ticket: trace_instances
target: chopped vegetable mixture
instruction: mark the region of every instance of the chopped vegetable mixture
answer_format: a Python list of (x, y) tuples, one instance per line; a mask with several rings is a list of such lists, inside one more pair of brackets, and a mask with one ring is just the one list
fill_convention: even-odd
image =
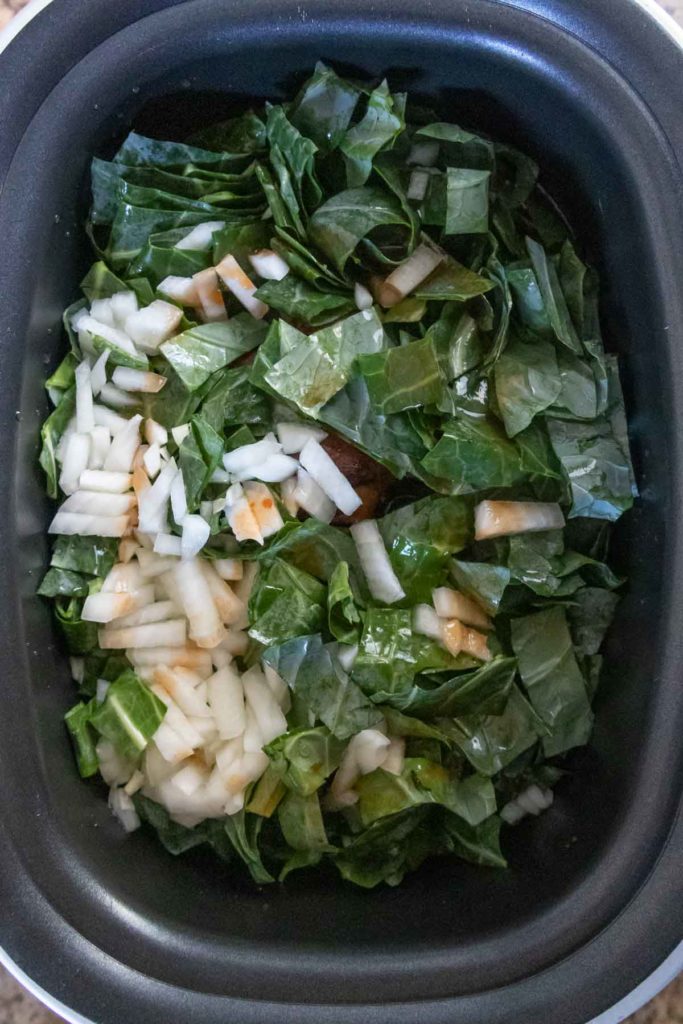
[(610, 528), (636, 496), (616, 357), (605, 353), (600, 332), (596, 273), (581, 260), (568, 224), (538, 182), (537, 165), (522, 153), (454, 125), (388, 88), (345, 80), (321, 63), (295, 98), (216, 124), (181, 144), (130, 134), (111, 161), (93, 160), (90, 232), (98, 255), (64, 321), (70, 350), (45, 385), (54, 408), (43, 425), (41, 461), (55, 510), (51, 564), (38, 592), (53, 602), (80, 698), (66, 716), (81, 776), (104, 778), (112, 811), (128, 831), (146, 821), (173, 854), (205, 843), (263, 883), (324, 863), (358, 886), (394, 885), (431, 855), (451, 855), (502, 868), (501, 829), (550, 806), (567, 752), (589, 741), (605, 636), (623, 583), (606, 562)]

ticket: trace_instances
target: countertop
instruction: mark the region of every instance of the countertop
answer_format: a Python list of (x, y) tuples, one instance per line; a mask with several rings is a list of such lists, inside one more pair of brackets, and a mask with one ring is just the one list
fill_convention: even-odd
[[(0, 1024), (59, 1024), (60, 1018), (46, 1009), (20, 986), (4, 969), (0, 966)], [(627, 1020), (623, 1024), (683, 1024), (683, 974), (649, 1004)], [(19, 10), (26, 5), (27, 0), (0, 0), (0, 30), (4, 27)], [(659, 0), (663, 8), (683, 25), (683, 0)], [(169, 1024), (181, 1024), (181, 1022), (169, 1022)]]

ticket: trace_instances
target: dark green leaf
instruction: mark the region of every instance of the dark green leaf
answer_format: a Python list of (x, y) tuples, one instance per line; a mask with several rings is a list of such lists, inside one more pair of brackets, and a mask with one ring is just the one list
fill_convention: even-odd
[(457, 235), (477, 233), (484, 233), (488, 232), (489, 190), (490, 171), (448, 167), (446, 174), (446, 209), (444, 231), (446, 235)]
[(327, 600), (327, 618), (329, 631), (337, 641), (347, 644), (353, 644), (357, 642), (361, 626), (361, 616), (356, 605), (353, 591), (350, 584), (349, 567), (346, 562), (340, 561), (335, 568), (329, 580)]
[(214, 471), (218, 466), (225, 450), (223, 438), (200, 415), (193, 417), (190, 423), (190, 431), (181, 443), (178, 455), (179, 468), (182, 473), (186, 493), (188, 509), (191, 513), (198, 508), (203, 492)]
[(416, 298), (434, 301), (442, 300), (463, 302), (490, 291), (494, 287), (494, 283), (486, 278), (470, 270), (450, 257), (446, 257), (431, 275), (416, 288), (412, 294)]
[(312, 728), (302, 728), (287, 732), (274, 740), (264, 748), (271, 761), (271, 767), (288, 788), (306, 797), (316, 791), (335, 770), (339, 765), (346, 743), (333, 736), (325, 726)]
[(260, 832), (264, 819), (260, 816), (239, 811), (235, 814), (229, 816), (224, 819), (223, 827), (233, 847), (248, 868), (253, 879), (258, 884), (267, 884), (275, 880), (263, 864), (258, 845)]
[(554, 264), (548, 258), (543, 246), (527, 237), (526, 244), (551, 327), (558, 340), (573, 352), (581, 355), (582, 347), (571, 319)]
[(425, 336), (424, 339), (359, 357), (359, 368), (365, 379), (372, 404), (378, 412), (385, 414), (400, 412), (405, 409), (438, 403), (442, 397), (445, 383), (432, 339)]
[(501, 819), (496, 815), (492, 815), (475, 827), (449, 812), (444, 821), (445, 828), (450, 839), (452, 852), (464, 860), (483, 866), (503, 868), (508, 867), (507, 862), (500, 848), (500, 839)]
[(46, 490), (50, 498), (57, 499), (59, 492), (58, 480), (59, 476), (59, 470), (56, 457), (56, 453), (59, 442), (70, 421), (75, 414), (75, 385), (65, 393), (57, 407), (44, 422), (41, 428), (41, 436), (42, 444), (39, 461), (46, 475)]
[(98, 770), (99, 764), (95, 747), (95, 734), (91, 725), (91, 706), (81, 702), (69, 710), (64, 719), (72, 740), (79, 773), (83, 778), (92, 777)]
[(313, 576), (277, 558), (261, 570), (249, 601), (249, 634), (253, 639), (266, 646), (280, 643), (293, 637), (304, 636), (322, 629), (324, 618), (325, 587)]
[(353, 187), (364, 185), (372, 171), (373, 159), (380, 150), (389, 145), (404, 126), (403, 119), (385, 80), (369, 96), (366, 111), (362, 119), (346, 131), (340, 145), (346, 164), (348, 186)]
[(289, 109), (289, 118), (302, 134), (313, 140), (320, 149), (324, 151), (336, 148), (342, 140), (352, 116), (360, 94), (359, 88), (349, 81), (338, 77), (332, 69), (318, 61), (315, 71)]
[(88, 580), (79, 573), (54, 567), (48, 570), (37, 592), (41, 596), (51, 598), (59, 596), (80, 597), (86, 597), (89, 592)]
[(299, 323), (315, 327), (322, 326), (351, 315), (356, 307), (351, 297), (334, 291), (324, 291), (291, 273), (278, 281), (266, 281), (260, 284), (256, 294), (259, 299), (278, 312), (287, 316)]
[(199, 387), (215, 372), (225, 367), (240, 356), (256, 348), (265, 338), (268, 328), (266, 324), (245, 312), (237, 315), (228, 321), (198, 325), (163, 343), (160, 350), (189, 390), (194, 391)]
[(495, 616), (498, 610), (505, 591), (510, 582), (511, 572), (507, 567), (498, 565), (490, 565), (485, 563), (469, 562), (453, 559), (450, 566), (450, 572), (459, 589), (480, 603), (489, 614)]
[(544, 732), (542, 724), (516, 686), (513, 686), (503, 714), (484, 716), (464, 716), (453, 721), (440, 720), (437, 724), (449, 734), (476, 770), (487, 776), (495, 775), (538, 741), (538, 737)]
[(332, 262), (341, 273), (360, 241), (376, 228), (391, 225), (409, 228), (408, 218), (399, 201), (394, 195), (374, 185), (370, 185), (346, 190), (330, 198), (316, 210), (311, 219), (309, 227), (310, 239)]
[(92, 711), (91, 721), (96, 730), (111, 742), (122, 756), (135, 758), (143, 751), (163, 720), (167, 708), (162, 702), (139, 678), (133, 671), (129, 670), (109, 686), (104, 701)]
[(558, 399), (563, 385), (558, 369), (558, 362), (554, 345), (539, 337), (528, 341), (517, 338), (512, 338), (494, 365), (496, 396), (507, 434), (512, 437), (527, 427), (535, 416), (549, 407)]
[(305, 796), (290, 790), (286, 795), (278, 807), (278, 819), (285, 840), (292, 849), (302, 851), (329, 851), (331, 848), (327, 838), (318, 796), (315, 792)]

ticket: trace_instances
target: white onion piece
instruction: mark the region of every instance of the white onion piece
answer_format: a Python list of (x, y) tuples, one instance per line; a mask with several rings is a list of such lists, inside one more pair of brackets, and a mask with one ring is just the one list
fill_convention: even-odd
[(116, 324), (119, 328), (123, 328), (128, 317), (138, 309), (138, 301), (135, 292), (131, 290), (118, 292), (111, 296), (110, 300), (112, 313)]
[(86, 434), (91, 432), (95, 425), (93, 409), (93, 395), (91, 381), (91, 372), (89, 364), (84, 361), (77, 366), (75, 372), (76, 400), (76, 428), (79, 433)]
[(139, 828), (141, 823), (134, 806), (132, 799), (123, 789), (111, 787), (109, 794), (108, 803), (111, 810), (126, 832), (130, 833)]
[(167, 429), (153, 419), (147, 418), (144, 425), (144, 433), (145, 439), (149, 445), (158, 444), (161, 448), (168, 443), (168, 434)]
[(232, 255), (228, 254), (220, 262), (215, 269), (225, 286), (255, 319), (261, 319), (267, 314), (269, 307), (255, 296), (256, 286), (244, 272), (237, 261)]
[(154, 545), (154, 552), (159, 555), (164, 556), (181, 557), (182, 553), (182, 544), (181, 537), (169, 534), (162, 533), (158, 533), (155, 538)]
[(110, 628), (99, 631), (99, 643), (102, 650), (142, 647), (147, 648), (175, 646), (182, 646), (186, 640), (186, 619), (173, 619), (167, 621), (122, 628)]
[(337, 648), (337, 659), (344, 670), (347, 672), (351, 670), (358, 654), (358, 645), (353, 645), (339, 644)]
[(356, 306), (359, 310), (364, 310), (369, 309), (373, 306), (374, 302), (372, 294), (364, 285), (359, 282), (357, 282), (354, 287), (354, 299)]
[(457, 619), (469, 626), (475, 627), (486, 630), (490, 629), (492, 625), (489, 617), (477, 602), (463, 594), (448, 587), (441, 587), (433, 590), (432, 595), (434, 606), (439, 617), (447, 619)]
[(111, 435), (108, 427), (96, 425), (90, 432), (90, 450), (87, 469), (101, 469), (108, 453), (111, 443)]
[(61, 465), (63, 464), (67, 446), (71, 437), (76, 433), (76, 418), (74, 414), (67, 425), (57, 445), (55, 453), (57, 462)]
[(233, 656), (243, 656), (247, 651), (249, 644), (249, 639), (248, 634), (238, 629), (234, 628), (226, 630), (225, 636), (221, 644), (222, 648)]
[(119, 389), (112, 382), (106, 382), (99, 391), (99, 397), (101, 401), (114, 408), (121, 409), (134, 408), (139, 404), (138, 399), (134, 397), (130, 394)]
[(269, 433), (260, 441), (237, 448), (223, 456), (224, 467), (228, 473), (236, 475), (248, 471), (253, 466), (257, 466), (265, 462), (270, 456), (282, 453), (282, 447), (273, 434)]
[(243, 604), (236, 596), (227, 583), (218, 576), (210, 562), (201, 559), (199, 563), (209, 587), (213, 601), (222, 622), (226, 625), (231, 625), (241, 620), (245, 612)]
[(172, 784), (178, 788), (181, 792), (188, 796), (192, 796), (208, 779), (208, 772), (200, 767), (197, 763), (191, 763), (184, 766), (172, 776)]
[(264, 540), (250, 504), (240, 484), (236, 484), (230, 487), (226, 495), (225, 513), (229, 525), (238, 541), (254, 540), (263, 546)]
[(130, 521), (128, 516), (97, 516), (66, 512), (57, 512), (48, 529), (49, 533), (55, 534), (112, 537), (122, 537), (127, 530)]
[(475, 539), (479, 540), (511, 534), (542, 531), (563, 528), (566, 520), (558, 503), (499, 501), (481, 501), (475, 509)]
[(102, 679), (97, 679), (95, 698), (98, 704), (103, 703), (106, 698), (107, 691), (111, 685), (109, 681)]
[(146, 352), (155, 353), (161, 344), (169, 338), (178, 329), (182, 316), (182, 310), (175, 305), (164, 300), (157, 299), (147, 306), (131, 314), (125, 321), (125, 331), (139, 348)]
[(90, 372), (90, 381), (93, 397), (99, 395), (101, 389), (106, 383), (106, 365), (110, 354), (110, 350), (105, 350), (98, 358), (93, 365)]
[(411, 147), (407, 160), (408, 165), (420, 165), (424, 167), (433, 167), (438, 158), (440, 145), (438, 140), (426, 140), (414, 142)]
[(97, 337), (106, 343), (125, 352), (133, 357), (137, 355), (134, 344), (128, 332), (101, 322), (91, 316), (85, 316), (78, 321), (79, 339), (84, 334), (88, 335), (90, 339)]
[(290, 270), (289, 266), (283, 258), (272, 250), (266, 249), (261, 249), (249, 255), (249, 260), (256, 273), (263, 279), (279, 281), (286, 277)]
[(101, 591), (106, 593), (111, 592), (120, 593), (124, 592), (128, 593), (136, 591), (143, 583), (142, 575), (138, 564), (133, 562), (128, 564), (117, 563), (111, 569), (103, 581)]
[(377, 299), (384, 308), (389, 308), (397, 304), (411, 292), (426, 278), (431, 274), (442, 261), (444, 256), (442, 252), (427, 244), (420, 244), (408, 258), (394, 270), (378, 286)]
[(239, 481), (254, 479), (270, 483), (279, 483), (293, 476), (298, 469), (296, 460), (283, 454), (275, 454), (270, 456), (264, 461), (257, 465), (252, 465), (237, 473), (232, 476)]
[(119, 755), (116, 749), (110, 741), (102, 739), (96, 744), (96, 753), (99, 764), (99, 770), (105, 782), (109, 785), (123, 785), (127, 780), (130, 774), (130, 763)]
[(311, 476), (338, 508), (346, 515), (350, 515), (360, 507), (362, 500), (328, 454), (316, 440), (309, 440), (301, 451), (299, 460), (302, 466)]
[[(171, 726), (165, 718), (154, 735), (153, 740), (162, 757), (171, 764), (177, 764), (193, 754), (195, 746), (182, 737)], [(201, 737), (198, 736), (197, 747), (201, 742)], [(159, 792), (164, 782), (159, 782)]]
[(90, 316), (94, 319), (101, 323), (112, 327), (116, 326), (114, 319), (110, 298), (102, 298), (100, 299), (95, 299), (91, 302), (90, 309)]
[(110, 432), (113, 437), (126, 426), (128, 419), (120, 415), (107, 407), (95, 404), (93, 410), (94, 418), (96, 426), (106, 426)]
[(155, 443), (149, 445), (143, 456), (143, 462), (146, 472), (152, 480), (157, 476), (161, 468), (161, 457), (159, 444)]
[(226, 321), (228, 318), (222, 293), (219, 286), (218, 277), (214, 268), (208, 268), (195, 274), (193, 278), (199, 301), (199, 308), (205, 321), (210, 322)]
[(233, 587), (234, 593), (238, 598), (246, 607), (249, 601), (259, 570), (259, 566), (257, 562), (253, 561), (245, 561), (243, 564), (243, 575), (242, 579), (236, 582)]
[(226, 484), (230, 483), (231, 478), (229, 473), (226, 470), (219, 467), (214, 470), (210, 478), (210, 483)]
[(244, 572), (244, 563), (239, 559), (224, 558), (214, 560), (212, 563), (214, 569), (223, 580), (230, 581), (236, 581), (242, 579)]
[(143, 417), (138, 414), (132, 417), (128, 422), (125, 429), (118, 432), (114, 438), (104, 463), (104, 471), (111, 472), (128, 472), (132, 471), (135, 454), (140, 445), (140, 425)]
[(414, 632), (438, 641), (442, 640), (442, 631), (443, 623), (436, 611), (432, 606), (425, 604), (418, 604), (413, 610), (413, 614), (412, 627)]
[(408, 199), (420, 202), (425, 198), (429, 182), (430, 176), (427, 170), (416, 168), (411, 173), (406, 196)]
[(153, 372), (134, 369), (118, 365), (113, 372), (112, 381), (114, 385), (125, 391), (155, 394), (162, 390), (167, 381), (166, 377)]
[(104, 593), (100, 592), (88, 596), (85, 600), (81, 616), (84, 621), (100, 623), (104, 624), (129, 614), (136, 609), (136, 599), (134, 594), (126, 593)]
[(168, 620), (178, 616), (180, 612), (179, 608), (170, 600), (163, 600), (147, 604), (133, 612), (117, 619), (117, 627), (124, 627), (140, 625)]
[(101, 492), (79, 490), (72, 494), (61, 506), (60, 511), (99, 516), (120, 516), (130, 512), (136, 503), (135, 496), (131, 494), (108, 494)]
[(211, 658), (208, 651), (182, 645), (171, 647), (139, 648), (127, 649), (125, 653), (132, 664), (141, 668), (154, 667), (160, 664), (166, 664), (172, 667), (177, 666), (191, 668), (204, 677), (208, 677), (212, 673)]
[(161, 293), (173, 301), (185, 305), (194, 306), (199, 303), (199, 297), (196, 284), (192, 277), (186, 277), (170, 275), (163, 279), (157, 287), (157, 291)]
[[(169, 460), (164, 466), (153, 485), (138, 496), (139, 514), (139, 527), (142, 532), (158, 533), (165, 523), (167, 503), (169, 499), (172, 482), (178, 472), (174, 460)], [(163, 521), (160, 528), (159, 520)]]
[(80, 474), (79, 483), (79, 489), (115, 494), (124, 493), (132, 488), (132, 477), (131, 473), (86, 469)]
[(267, 486), (262, 482), (249, 481), (244, 483), (243, 489), (247, 500), (258, 525), (261, 535), (264, 539), (278, 532), (285, 525), (278, 509), (276, 502)]
[(461, 653), (466, 653), (482, 661), (491, 661), (492, 655), (489, 649), (486, 636), (476, 630), (466, 626), (457, 619), (443, 620), (442, 641), (451, 654), (455, 656)]
[(178, 705), (185, 715), (200, 718), (212, 718), (211, 710), (191, 683), (183, 674), (167, 666), (159, 665), (153, 672), (154, 683), (163, 688), (170, 698)]
[(203, 251), (211, 248), (213, 241), (213, 234), (221, 229), (225, 226), (225, 221), (208, 221), (199, 224), (192, 228), (180, 241), (176, 243), (175, 248), (182, 250)]
[(170, 429), (173, 440), (179, 448), (183, 441), (190, 433), (190, 427), (189, 423), (184, 423)]
[[(176, 563), (174, 558), (170, 557), (163, 557), (149, 549), (141, 548), (136, 554), (142, 576), (147, 579), (154, 579), (159, 577), (173, 569)], [(146, 536), (143, 534), (139, 534), (140, 539)], [(162, 534), (159, 536), (170, 536)]]
[(209, 539), (211, 531), (209, 524), (198, 514), (187, 514), (182, 521), (181, 556), (184, 559), (193, 559), (201, 550)]
[(392, 737), (384, 760), (381, 766), (383, 770), (392, 774), (397, 775), (401, 774), (404, 768), (406, 740), (402, 737)]
[(276, 432), (283, 454), (292, 455), (301, 451), (310, 438), (321, 443), (327, 436), (326, 432), (312, 425), (284, 421), (276, 424)]
[(375, 599), (388, 604), (394, 603), (404, 598), (405, 594), (391, 564), (376, 521), (368, 520), (353, 525), (350, 529), (371, 594)]
[(358, 796), (351, 788), (362, 774), (368, 774), (382, 765), (388, 753), (390, 744), (390, 739), (377, 729), (366, 729), (353, 736), (344, 752), (339, 768), (333, 778), (330, 790), (328, 805), (337, 809), (357, 802)]
[(262, 741), (261, 746), (265, 745), (278, 736), (287, 731), (287, 722), (279, 703), (272, 692), (259, 666), (254, 666), (242, 676), (242, 683), (248, 708), (252, 710), (256, 720)]
[(170, 493), (171, 509), (174, 521), (177, 525), (181, 525), (188, 512), (186, 493), (182, 471), (178, 471), (171, 484)]
[(181, 560), (174, 568), (172, 575), (177, 588), (177, 596), (188, 618), (190, 627), (190, 636), (199, 647), (210, 649), (218, 645), (225, 637), (225, 630), (213, 600), (209, 586), (197, 559)]
[(281, 482), (280, 489), (280, 498), (287, 511), (291, 516), (296, 517), (299, 510), (299, 505), (294, 496), (298, 485), (298, 481), (296, 477), (292, 476)]
[(89, 459), (91, 442), (89, 435), (73, 432), (66, 443), (59, 481), (59, 485), (62, 491), (68, 495), (73, 493), (78, 489), (80, 478), (87, 467)]
[(292, 497), (297, 507), (301, 507), (313, 517), (325, 523), (330, 523), (336, 513), (336, 506), (306, 470), (300, 467), (297, 476), (296, 486), (293, 491)]
[(500, 813), (503, 820), (508, 824), (513, 825), (517, 823), (528, 814), (537, 816), (552, 805), (554, 798), (553, 790), (543, 788), (533, 783), (532, 785), (503, 807)]
[(243, 686), (239, 674), (231, 666), (226, 665), (213, 674), (207, 682), (209, 701), (221, 739), (228, 740), (241, 735), (244, 731), (246, 722), (245, 715), (245, 706)]
[(125, 564), (129, 563), (135, 555), (140, 547), (136, 539), (132, 537), (126, 537), (119, 543), (118, 550), (118, 557), (119, 561)]

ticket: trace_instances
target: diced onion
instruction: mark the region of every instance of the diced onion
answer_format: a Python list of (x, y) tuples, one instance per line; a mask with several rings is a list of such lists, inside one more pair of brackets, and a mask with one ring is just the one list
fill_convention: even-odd
[(177, 525), (181, 525), (188, 512), (186, 493), (182, 471), (178, 471), (172, 482), (170, 490), (171, 509), (174, 521)]
[(126, 427), (128, 420), (107, 407), (95, 404), (93, 410), (94, 418), (96, 426), (106, 426), (113, 437), (122, 429)]
[(372, 294), (364, 285), (359, 282), (357, 282), (354, 287), (354, 300), (357, 308), (360, 310), (370, 309), (374, 304), (374, 300)]
[(336, 506), (306, 470), (300, 467), (298, 472), (296, 486), (292, 494), (293, 499), (297, 507), (301, 507), (313, 517), (325, 523), (330, 523), (336, 513)]
[(192, 276), (199, 300), (199, 307), (205, 321), (210, 322), (224, 321), (228, 319), (223, 297), (219, 287), (217, 274), (214, 268), (208, 268)]
[(108, 454), (111, 443), (111, 434), (108, 427), (96, 425), (90, 432), (90, 450), (87, 469), (101, 469)]
[(182, 524), (181, 555), (183, 559), (193, 559), (201, 550), (209, 539), (211, 531), (209, 524), (198, 514), (189, 514), (184, 517)]
[(487, 643), (486, 635), (464, 625), (456, 619), (444, 621), (442, 635), (443, 643), (452, 655), (456, 656), (461, 653), (465, 653), (483, 661), (490, 661), (492, 656)]
[(400, 775), (403, 770), (405, 758), (405, 752), (406, 742), (404, 737), (392, 737), (384, 760), (381, 766), (383, 771), (396, 775)]
[(93, 394), (91, 382), (91, 371), (88, 362), (82, 362), (76, 367), (75, 374), (76, 398), (76, 428), (79, 433), (86, 434), (90, 433), (95, 425), (93, 409)]
[(412, 624), (414, 632), (418, 633), (439, 641), (442, 639), (442, 633), (443, 623), (436, 611), (432, 606), (425, 604), (418, 604), (413, 610), (413, 620)]
[(434, 606), (439, 617), (447, 619), (457, 619), (469, 626), (476, 627), (480, 629), (487, 630), (491, 628), (491, 621), (489, 617), (477, 602), (463, 594), (448, 587), (441, 587), (433, 590), (432, 595)]
[(128, 514), (135, 505), (135, 496), (129, 493), (121, 494), (108, 494), (103, 492), (79, 490), (72, 494), (62, 505), (60, 511), (77, 513), (85, 515), (104, 516), (118, 516)]
[(517, 533), (542, 531), (563, 528), (566, 522), (560, 506), (556, 503), (501, 501), (481, 501), (475, 509), (475, 539), (480, 540)]
[(149, 418), (145, 420), (144, 431), (144, 435), (147, 443), (151, 445), (156, 444), (162, 447), (168, 443), (168, 433), (165, 427), (164, 427), (153, 419)]
[(225, 636), (225, 630), (211, 595), (210, 589), (197, 558), (180, 561), (175, 567), (172, 574), (178, 590), (178, 596), (190, 623), (190, 637), (202, 648), (211, 649), (221, 643)]
[(48, 528), (48, 532), (54, 534), (111, 537), (122, 537), (128, 528), (129, 522), (129, 516), (98, 516), (58, 511)]
[(313, 439), (319, 442), (323, 441), (327, 436), (326, 432), (311, 425), (284, 421), (276, 424), (276, 432), (283, 454), (290, 455), (301, 452), (308, 440)]
[(371, 594), (375, 599), (391, 605), (404, 598), (405, 593), (393, 569), (376, 522), (371, 519), (353, 525), (350, 529)]
[(130, 472), (133, 467), (133, 461), (140, 444), (140, 425), (143, 418), (139, 415), (135, 415), (128, 422), (125, 428), (117, 433), (113, 440), (104, 463), (104, 471), (111, 472)]
[(199, 563), (209, 586), (210, 592), (220, 618), (225, 625), (232, 625), (241, 620), (245, 610), (242, 603), (236, 596), (228, 584), (218, 576), (210, 562), (203, 559)]
[(414, 142), (410, 149), (407, 161), (408, 165), (420, 165), (424, 167), (429, 167), (434, 166), (438, 158), (440, 145), (438, 140), (427, 140), (423, 141)]
[(169, 696), (187, 716), (193, 716), (197, 718), (211, 718), (211, 710), (191, 683), (183, 674), (167, 666), (159, 665), (153, 672), (154, 683), (162, 687)]
[(256, 287), (249, 277), (245, 274), (237, 261), (232, 255), (228, 254), (220, 262), (215, 269), (225, 286), (254, 318), (261, 319), (267, 314), (269, 307), (260, 300), (255, 297)]
[(267, 486), (262, 482), (249, 481), (244, 483), (243, 490), (259, 528), (261, 535), (264, 539), (276, 533), (283, 527), (284, 523), (277, 506), (276, 502)]
[(146, 352), (155, 353), (161, 344), (169, 338), (175, 332), (179, 325), (182, 317), (182, 310), (175, 305), (159, 299), (131, 314), (125, 321), (125, 331), (139, 348)]
[(95, 299), (91, 302), (90, 309), (90, 316), (98, 322), (112, 327), (116, 327), (112, 310), (110, 298), (103, 298), (99, 299)]
[(286, 277), (290, 270), (289, 266), (282, 257), (273, 251), (268, 249), (261, 249), (249, 255), (249, 260), (256, 273), (263, 279), (279, 281)]
[(138, 309), (138, 301), (135, 292), (131, 290), (118, 292), (111, 296), (110, 300), (112, 313), (116, 324), (119, 328), (123, 328), (128, 317)]
[(183, 305), (196, 306), (199, 302), (199, 297), (196, 284), (192, 277), (186, 277), (170, 275), (163, 279), (157, 287), (157, 291), (161, 293), (170, 299)]
[[(242, 682), (248, 709), (251, 709), (256, 720), (261, 739), (260, 747), (270, 742), (278, 736), (287, 731), (287, 721), (278, 702), (267, 683), (263, 673), (258, 666), (254, 666), (243, 675)], [(245, 751), (247, 746), (245, 741)]]
[(119, 629), (115, 628), (110, 628), (99, 631), (99, 645), (103, 650), (142, 647), (146, 648), (182, 646), (186, 640), (186, 621), (182, 618), (152, 623)]
[(126, 832), (132, 832), (139, 828), (141, 823), (132, 800), (130, 796), (126, 793), (124, 789), (113, 787), (110, 790), (108, 802), (111, 810)]
[(213, 234), (222, 229), (225, 225), (225, 221), (208, 221), (197, 225), (190, 230), (180, 241), (176, 243), (175, 248), (182, 250), (203, 251), (211, 248), (213, 240)]
[(162, 556), (182, 557), (182, 544), (181, 537), (169, 534), (162, 533), (158, 533), (155, 538), (154, 545), (154, 552)]
[(442, 261), (444, 256), (443, 252), (427, 244), (420, 244), (410, 256), (384, 279), (378, 287), (377, 297), (380, 304), (385, 308), (389, 308), (395, 305), (416, 288), (426, 278), (431, 274)]
[(223, 464), (228, 473), (235, 475), (247, 472), (254, 466), (258, 466), (267, 460), (269, 456), (281, 453), (282, 447), (271, 432), (261, 440), (257, 442), (239, 447), (223, 455)]
[(223, 580), (230, 581), (236, 581), (242, 579), (244, 571), (244, 563), (239, 559), (222, 558), (224, 559), (215, 559), (212, 563), (214, 569)]
[(106, 404), (116, 409), (136, 408), (140, 402), (132, 395), (119, 389), (112, 382), (106, 382), (100, 390), (99, 395), (100, 400)]
[(97, 337), (106, 343), (127, 353), (132, 356), (137, 355), (133, 341), (128, 332), (101, 322), (90, 316), (85, 316), (78, 321), (79, 339), (84, 334), (91, 339)]
[(149, 445), (143, 457), (143, 463), (146, 471), (151, 479), (154, 479), (160, 471), (161, 467), (161, 456), (159, 444), (155, 443)]
[(166, 385), (167, 378), (156, 373), (119, 366), (117, 366), (112, 375), (113, 384), (125, 391), (156, 394)]
[(345, 515), (350, 515), (360, 507), (362, 500), (328, 454), (316, 440), (309, 440), (301, 451), (299, 460), (303, 468), (308, 472), (327, 495)]
[(119, 618), (117, 622), (117, 627), (124, 627), (140, 625), (156, 622), (161, 622), (179, 616), (179, 609), (171, 600), (162, 600), (148, 604), (131, 613)]
[(425, 169), (416, 168), (411, 173), (406, 196), (408, 199), (420, 202), (424, 199), (427, 191), (430, 175)]
[(73, 432), (66, 443), (59, 481), (59, 485), (62, 491), (68, 495), (73, 493), (78, 489), (81, 476), (87, 467), (89, 459), (91, 442), (89, 435)]
[(210, 705), (214, 716), (220, 737), (226, 741), (243, 734), (246, 725), (244, 695), (242, 682), (238, 673), (231, 666), (226, 665), (213, 674), (207, 682)]

